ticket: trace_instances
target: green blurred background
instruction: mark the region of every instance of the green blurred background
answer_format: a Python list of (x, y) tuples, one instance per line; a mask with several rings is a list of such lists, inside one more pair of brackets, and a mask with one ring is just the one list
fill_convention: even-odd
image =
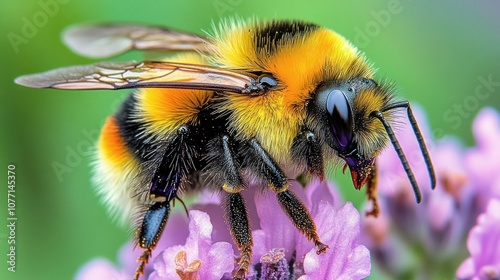
[[(412, 1), (408, 0), (360, 1), (277, 1), (255, 0), (175, 1), (112, 1), (41, 0), (37, 1), (2, 1), (0, 16), (1, 56), (0, 133), (1, 184), (0, 217), (0, 279), (71, 279), (80, 266), (94, 257), (103, 256), (115, 261), (118, 250), (129, 238), (128, 232), (114, 224), (106, 214), (90, 184), (92, 154), (88, 152), (107, 116), (113, 113), (128, 91), (96, 91), (74, 92), (29, 89), (15, 85), (12, 81), (16, 76), (71, 65), (92, 63), (93, 61), (71, 53), (61, 42), (60, 33), (66, 26), (83, 22), (140, 22), (168, 26), (193, 32), (210, 29), (211, 22), (230, 16), (269, 18), (292, 18), (312, 21), (336, 30), (359, 46), (379, 70), (380, 75), (396, 81), (401, 96), (424, 107), (437, 138), (447, 134), (458, 135), (468, 146), (473, 144), (470, 127), (474, 116), (482, 106), (500, 107), (500, 52), (500, 22), (497, 13), (500, 7), (497, 1)], [(14, 274), (7, 271), (7, 225), (6, 185), (8, 164), (16, 164), (17, 270)], [(360, 205), (364, 194), (354, 191), (349, 178), (338, 179), (349, 186), (342, 189), (348, 199)], [(113, 60), (141, 60), (144, 54), (133, 52), (118, 57)], [(36, 30), (30, 33), (25, 30), (27, 24), (35, 24)], [(376, 270), (370, 279), (381, 279)], [(484, 80), (495, 81), (484, 87)], [(51, 10), (44, 9), (51, 2)]]

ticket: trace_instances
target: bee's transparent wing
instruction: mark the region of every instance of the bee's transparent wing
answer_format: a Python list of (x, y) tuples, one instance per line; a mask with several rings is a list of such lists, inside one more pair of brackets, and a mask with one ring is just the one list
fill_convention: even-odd
[(34, 88), (50, 88), (76, 90), (85, 89), (118, 89), (147, 87), (152, 88), (171, 88), (194, 89), (224, 91), (240, 93), (254, 93), (262, 90), (256, 75), (244, 72), (223, 69), (211, 66), (153, 61), (143, 62), (106, 62), (89, 65), (65, 67), (41, 73), (22, 76), (15, 79), (16, 84)]
[(142, 50), (181, 51), (204, 51), (206, 47), (206, 41), (202, 38), (190, 33), (176, 31), (160, 27), (142, 25), (122, 24), (104, 24), (102, 25), (81, 25), (70, 27), (63, 32), (63, 40), (66, 45), (76, 53), (87, 57), (96, 58), (102, 58), (114, 56), (133, 49)]

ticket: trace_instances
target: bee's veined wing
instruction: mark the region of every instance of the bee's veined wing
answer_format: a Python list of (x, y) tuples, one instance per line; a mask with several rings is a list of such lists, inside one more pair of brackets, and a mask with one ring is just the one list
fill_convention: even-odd
[(132, 49), (143, 50), (184, 51), (204, 51), (206, 47), (206, 41), (196, 35), (184, 32), (180, 32), (160, 27), (142, 25), (120, 24), (105, 24), (103, 25), (81, 25), (70, 27), (63, 32), (63, 40), (66, 45), (76, 53), (85, 56), (93, 58), (102, 58), (114, 56)]
[(41, 73), (22, 76), (15, 79), (16, 84), (34, 88), (51, 88), (72, 90), (91, 89), (118, 89), (147, 87), (152, 88), (170, 88), (193, 89), (225, 91), (240, 93), (254, 93), (262, 90), (256, 75), (244, 72), (223, 69), (205, 65), (201, 65), (152, 61), (142, 62), (106, 62), (89, 65), (65, 67)]

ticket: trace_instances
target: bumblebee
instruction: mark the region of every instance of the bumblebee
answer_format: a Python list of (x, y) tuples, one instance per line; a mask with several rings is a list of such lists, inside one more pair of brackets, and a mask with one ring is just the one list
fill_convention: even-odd
[(355, 189), (359, 189), (366, 183), (367, 198), (373, 201), (373, 210), (367, 214), (377, 215), (378, 207), (376, 195), (377, 175), (375, 159), (384, 147), (391, 141), (400, 159), (415, 193), (417, 202), (422, 201), (418, 185), (390, 124), (396, 118), (395, 109), (401, 108), (405, 110), (415, 133), (434, 188), (435, 177), (430, 157), (408, 101), (395, 101), (391, 83), (374, 79), (375, 70), (362, 54), (342, 36), (316, 24), (294, 20), (250, 21), (228, 20), (214, 28), (214, 34), (203, 38), (193, 34), (158, 27), (120, 24), (80, 26), (68, 29), (64, 36), (65, 43), (76, 52), (89, 57), (109, 57), (132, 49), (182, 52), (160, 61), (98, 63), (93, 65), (68, 67), (17, 78), (15, 82), (23, 86), (72, 90), (136, 88), (115, 114), (107, 119), (99, 139), (95, 171), (100, 193), (112, 210), (124, 219), (140, 215), (135, 224), (137, 245), (144, 250), (138, 261), (135, 279), (140, 277), (167, 222), (172, 205), (185, 189), (209, 187), (224, 194), (224, 208), (227, 223), (235, 243), (241, 252), (234, 279), (243, 279), (251, 263), (252, 249), (251, 229), (246, 204), (240, 192), (248, 186), (248, 180), (256, 180), (275, 193), (279, 205), (299, 231), (314, 243), (319, 255), (329, 248), (321, 240), (309, 211), (295, 194), (288, 189), (290, 180), (302, 175), (324, 179), (326, 163), (343, 164), (350, 169)]

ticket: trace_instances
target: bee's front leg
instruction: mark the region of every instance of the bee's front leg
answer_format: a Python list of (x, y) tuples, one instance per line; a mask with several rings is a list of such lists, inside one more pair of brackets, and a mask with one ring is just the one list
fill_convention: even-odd
[(372, 201), (372, 210), (366, 212), (366, 216), (371, 216), (378, 217), (379, 211), (379, 206), (377, 194), (378, 176), (377, 165), (375, 161), (367, 179), (366, 190), (367, 199)]
[(299, 164), (305, 166), (308, 173), (313, 176), (317, 178), (321, 181), (325, 179), (324, 171), (323, 152), (322, 154), (321, 146), (316, 135), (308, 128), (304, 127), (301, 133), (294, 138), (291, 150), (292, 159)]

